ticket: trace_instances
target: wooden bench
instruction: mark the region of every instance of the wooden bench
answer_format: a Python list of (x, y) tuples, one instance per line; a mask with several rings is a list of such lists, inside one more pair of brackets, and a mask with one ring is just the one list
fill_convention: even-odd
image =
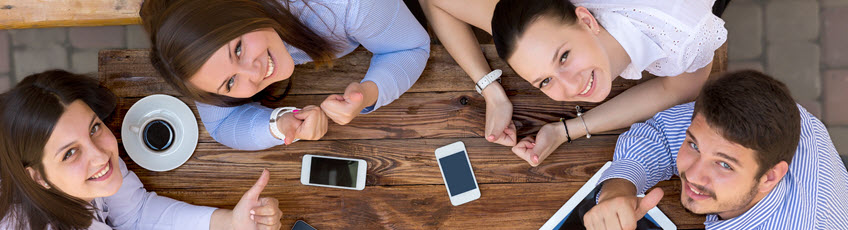
[[(607, 161), (611, 161), (619, 130), (596, 135), (589, 139), (580, 139), (560, 147), (538, 167), (532, 167), (512, 153), (509, 147), (490, 143), (483, 139), (485, 114), (485, 100), (472, 89), (473, 83), (440, 45), (433, 45), (429, 62), (420, 80), (398, 100), (370, 114), (358, 117), (345, 127), (330, 123), (328, 134), (320, 141), (302, 141), (289, 146), (278, 146), (267, 150), (250, 152), (233, 150), (214, 141), (200, 122), (200, 139), (193, 157), (179, 168), (166, 172), (152, 172), (138, 166), (122, 152), (123, 158), (150, 191), (195, 204), (231, 208), (257, 178), (261, 169), (266, 168), (271, 171), (271, 181), (262, 195), (278, 198), (283, 212), (283, 227), (290, 226), (299, 218), (320, 229), (536, 229), (550, 217)], [(99, 78), (119, 96), (118, 110), (108, 122), (111, 129), (120, 139), (120, 123), (130, 106), (142, 97), (158, 93), (178, 96), (191, 107), (197, 117), (194, 102), (182, 97), (162, 81), (149, 63), (147, 50), (104, 50), (99, 53)], [(317, 105), (329, 94), (342, 93), (348, 83), (363, 78), (372, 54), (361, 48), (336, 61), (333, 68), (316, 70), (309, 64), (298, 66), (293, 75), (293, 86), (290, 96), (278, 103), (265, 103), (268, 107)], [(482, 45), (491, 66), (505, 70), (503, 84), (514, 105), (514, 115), (520, 136), (532, 135), (545, 123), (555, 121), (561, 116), (574, 117), (573, 108), (577, 104), (592, 109), (596, 103), (569, 103), (553, 101), (521, 79), (496, 56), (493, 45)], [(304, 154), (339, 156), (365, 159), (368, 163), (367, 186), (363, 191), (332, 189), (300, 185), (300, 161)], [(434, 154), (436, 148), (458, 140), (465, 142), (483, 196), (478, 200), (456, 207), (450, 204)], [(681, 228), (703, 228), (704, 217), (687, 212), (680, 204), (680, 181), (676, 178), (659, 184), (667, 193), (658, 206)], [(713, 72), (723, 72), (725, 67), (726, 46), (717, 51)], [(615, 80), (611, 97), (638, 83), (637, 81)]]

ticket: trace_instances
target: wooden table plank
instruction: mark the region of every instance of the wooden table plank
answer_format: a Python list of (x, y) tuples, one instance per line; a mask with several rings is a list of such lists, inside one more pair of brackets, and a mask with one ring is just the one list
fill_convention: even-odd
[[(523, 229), (538, 228), (584, 183), (607, 161), (611, 159), (616, 136), (609, 135), (580, 140), (559, 147), (541, 166), (533, 168), (510, 152), (508, 147), (490, 143), (480, 138), (459, 139), (465, 143), (483, 195), (481, 199), (458, 207), (451, 206), (446, 194), (434, 155), (434, 149), (458, 139), (446, 139), (317, 141), (253, 152), (234, 151), (212, 143), (201, 143), (191, 159), (181, 167), (167, 172), (153, 172), (144, 170), (127, 158), (128, 167), (137, 174), (148, 189), (163, 195), (197, 204), (219, 207), (230, 207), (236, 203), (242, 192), (252, 185), (261, 169), (268, 168), (273, 178), (262, 196), (271, 196), (281, 200), (280, 207), (285, 214), (283, 224), (292, 224), (297, 219), (303, 219), (321, 229), (367, 229), (390, 228), (410, 229), (415, 228), (432, 229), (436, 228), (467, 229), (492, 228)], [(303, 154), (314, 154), (360, 158), (368, 162), (367, 185), (365, 191), (353, 191), (312, 187), (299, 184), (300, 164)], [(658, 185), (667, 193), (659, 206), (681, 228), (701, 228), (704, 217), (685, 212), (679, 202), (680, 180), (676, 178)]]
[[(362, 191), (331, 189), (293, 184), (270, 184), (262, 195), (274, 197), (280, 200), (280, 207), (284, 214), (282, 222), (284, 226), (291, 226), (298, 219), (302, 219), (319, 229), (537, 229), (561, 207), (577, 190), (584, 182), (562, 182), (558, 183), (532, 183), (480, 184), (481, 198), (460, 206), (451, 206), (444, 185), (384, 186), (368, 186)], [(215, 189), (205, 188), (157, 191), (158, 194), (181, 200), (189, 200), (196, 204), (220, 207), (232, 207), (249, 186), (234, 186), (228, 189)], [(680, 181), (663, 181), (657, 186), (664, 189), (665, 196), (658, 205), (679, 228), (703, 228), (704, 217), (689, 213), (679, 204)], [(272, 173), (271, 181), (277, 181)]]
[[(479, 183), (566, 182), (575, 182), (586, 181), (612, 157), (617, 136), (609, 135), (594, 137), (590, 140), (581, 139), (559, 147), (539, 166), (534, 168), (514, 154), (509, 147), (491, 143), (482, 138), (421, 139), (321, 141), (304, 141), (288, 146), (278, 146), (270, 149), (258, 151), (239, 151), (230, 149), (215, 143), (199, 143), (195, 152), (190, 160), (178, 168), (167, 172), (154, 172), (145, 170), (127, 159), (128, 167), (134, 170), (141, 178), (156, 178), (156, 180), (145, 181), (146, 185), (162, 189), (179, 189), (193, 183), (197, 186), (225, 188), (230, 187), (235, 183), (249, 186), (259, 168), (267, 168), (278, 180), (295, 183), (299, 183), (302, 156), (306, 154), (348, 157), (363, 159), (368, 163), (367, 185), (398, 185), (439, 184), (443, 183), (434, 154), (436, 148), (458, 141), (464, 141)], [(227, 174), (206, 175), (202, 172), (223, 172)], [(238, 178), (238, 182), (230, 182)]]
[(139, 13), (142, 0), (4, 0), (0, 5), (0, 29), (15, 29), (45, 27), (78, 26), (94, 26), (140, 24)]
[[(449, 138), (482, 137), (484, 133), (485, 109), (485, 100), (475, 92), (464, 92), (437, 92), (407, 93), (392, 103), (366, 115), (360, 115), (349, 124), (342, 126), (330, 121), (327, 133), (322, 140), (424, 138)], [(593, 108), (597, 103), (581, 103), (553, 101), (540, 93), (517, 94), (510, 96), (514, 106), (513, 118), (521, 136), (534, 135), (545, 123), (557, 121), (561, 117), (575, 117), (574, 105), (581, 105), (588, 109)], [(328, 95), (291, 95), (278, 103), (266, 103), (268, 107), (319, 105)], [(141, 98), (119, 98), (117, 108), (112, 118), (106, 121), (111, 130), (120, 130), (122, 119), (133, 104)], [(199, 126), (199, 142), (215, 142), (210, 135), (201, 121), (194, 102), (184, 98), (179, 98), (188, 105), (195, 115)], [(624, 130), (614, 130), (595, 134), (619, 134)], [(115, 137), (121, 138), (119, 131)]]

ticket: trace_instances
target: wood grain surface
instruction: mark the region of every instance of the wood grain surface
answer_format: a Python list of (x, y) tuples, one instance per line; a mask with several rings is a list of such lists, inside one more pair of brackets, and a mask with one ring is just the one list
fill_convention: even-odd
[(14, 29), (48, 27), (81, 26), (95, 26), (118, 25), (137, 24), (141, 22), (138, 13), (143, 0), (2, 0), (0, 4), (0, 29)]
[[(263, 168), (271, 170), (271, 181), (262, 195), (278, 198), (283, 212), (283, 229), (287, 228), (300, 218), (319, 229), (537, 229), (551, 216), (606, 162), (612, 159), (616, 139), (623, 130), (610, 131), (562, 145), (538, 167), (533, 167), (512, 153), (510, 147), (490, 143), (483, 139), (485, 108), (484, 99), (472, 89), (473, 84), (441, 45), (433, 45), (428, 65), (418, 82), (398, 100), (369, 114), (360, 116), (346, 126), (330, 124), (328, 133), (319, 141), (304, 141), (259, 151), (242, 151), (231, 149), (214, 141), (199, 120), (200, 136), (196, 151), (183, 166), (167, 172), (148, 171), (135, 164), (122, 149), (122, 157), (150, 191), (194, 204), (231, 208), (258, 177)], [(185, 102), (199, 119), (194, 102), (181, 96), (161, 80), (150, 64), (147, 50), (103, 50), (99, 56), (99, 78), (119, 96), (118, 109), (107, 123), (119, 139), (121, 119), (135, 102), (150, 94), (167, 94), (176, 96)], [(309, 64), (298, 66), (293, 75), (293, 88), (290, 95), (280, 102), (261, 102), (268, 107), (317, 105), (329, 95), (342, 93), (347, 83), (359, 81), (368, 69), (371, 53), (361, 48), (334, 62), (334, 68), (316, 69)], [(514, 106), (514, 116), (520, 136), (534, 135), (544, 123), (556, 121), (560, 117), (574, 117), (574, 104), (591, 109), (598, 104), (553, 101), (519, 77), (496, 56), (493, 45), (482, 44), (491, 67), (505, 70), (503, 84)], [(362, 191), (320, 188), (300, 184), (301, 161), (304, 154), (335, 156), (364, 159), (368, 165), (366, 188)], [(434, 149), (456, 141), (464, 141), (482, 193), (481, 199), (459, 206), (451, 206), (434, 154)], [(703, 228), (704, 216), (688, 213), (680, 204), (680, 183), (677, 177), (657, 185), (667, 193), (658, 206), (681, 228)], [(723, 72), (726, 67), (726, 46), (717, 51), (712, 72)], [(611, 97), (641, 82), (620, 79), (613, 82)], [(645, 79), (654, 78), (645, 73)]]

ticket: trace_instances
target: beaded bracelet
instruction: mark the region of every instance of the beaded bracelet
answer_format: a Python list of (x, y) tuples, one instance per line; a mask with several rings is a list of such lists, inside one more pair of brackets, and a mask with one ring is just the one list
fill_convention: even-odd
[(568, 131), (568, 128), (565, 121), (565, 118), (560, 118), (560, 122), (562, 122), (562, 123), (565, 128), (567, 139), (567, 143), (571, 143), (572, 141), (572, 140)]

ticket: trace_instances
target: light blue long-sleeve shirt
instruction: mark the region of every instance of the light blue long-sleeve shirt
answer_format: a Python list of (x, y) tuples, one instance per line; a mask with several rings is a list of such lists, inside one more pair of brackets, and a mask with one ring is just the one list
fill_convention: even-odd
[[(341, 57), (351, 52), (360, 45), (374, 53), (368, 70), (361, 82), (373, 81), (378, 87), (378, 98), (374, 106), (364, 109), (361, 113), (368, 113), (395, 100), (416, 82), (423, 70), (429, 57), (430, 43), (429, 36), (401, 0), (316, 0), (308, 2), (308, 7), (301, 1), (292, 1), (289, 10), (306, 25), (321, 36), (329, 39), (341, 49), (337, 56)], [(229, 147), (242, 150), (260, 150), (282, 144), (285, 142), (276, 138), (270, 132), (269, 119), (272, 109), (263, 106), (256, 102), (235, 107), (220, 107), (196, 102), (201, 119), (208, 132), (217, 141)], [(308, 62), (312, 59), (301, 50), (287, 44), (285, 45), (297, 65)]]
[[(91, 230), (124, 229), (130, 230), (134, 229), (155, 230), (208, 230), (210, 226), (211, 215), (218, 208), (193, 205), (162, 196), (158, 196), (155, 192), (150, 192), (146, 190), (140, 180), (133, 172), (128, 170), (123, 160), (119, 160), (119, 170), (123, 179), (121, 186), (115, 194), (105, 197), (95, 198), (92, 203), (94, 210), (95, 218), (87, 229)], [(10, 219), (12, 216), (8, 216), (0, 222), (0, 229), (26, 229), (26, 226), (17, 226), (16, 220)], [(54, 229), (50, 225), (47, 229)], [(12, 211), (20, 211), (18, 208)]]
[[(708, 215), (704, 224), (707, 229), (844, 229), (848, 228), (848, 173), (837, 152), (824, 125), (819, 120), (798, 105), (801, 117), (801, 128), (800, 141), (788, 171), (784, 177), (772, 191), (742, 215), (721, 221), (716, 214)], [(613, 163), (603, 174), (599, 184), (608, 179), (621, 178), (632, 182), (637, 188), (637, 193), (642, 194), (662, 180), (667, 180), (678, 173), (676, 162), (678, 151), (685, 139), (687, 129), (690, 125), (695, 103), (686, 103), (659, 113), (645, 122), (632, 125), (630, 130), (620, 135), (616, 145)]]

